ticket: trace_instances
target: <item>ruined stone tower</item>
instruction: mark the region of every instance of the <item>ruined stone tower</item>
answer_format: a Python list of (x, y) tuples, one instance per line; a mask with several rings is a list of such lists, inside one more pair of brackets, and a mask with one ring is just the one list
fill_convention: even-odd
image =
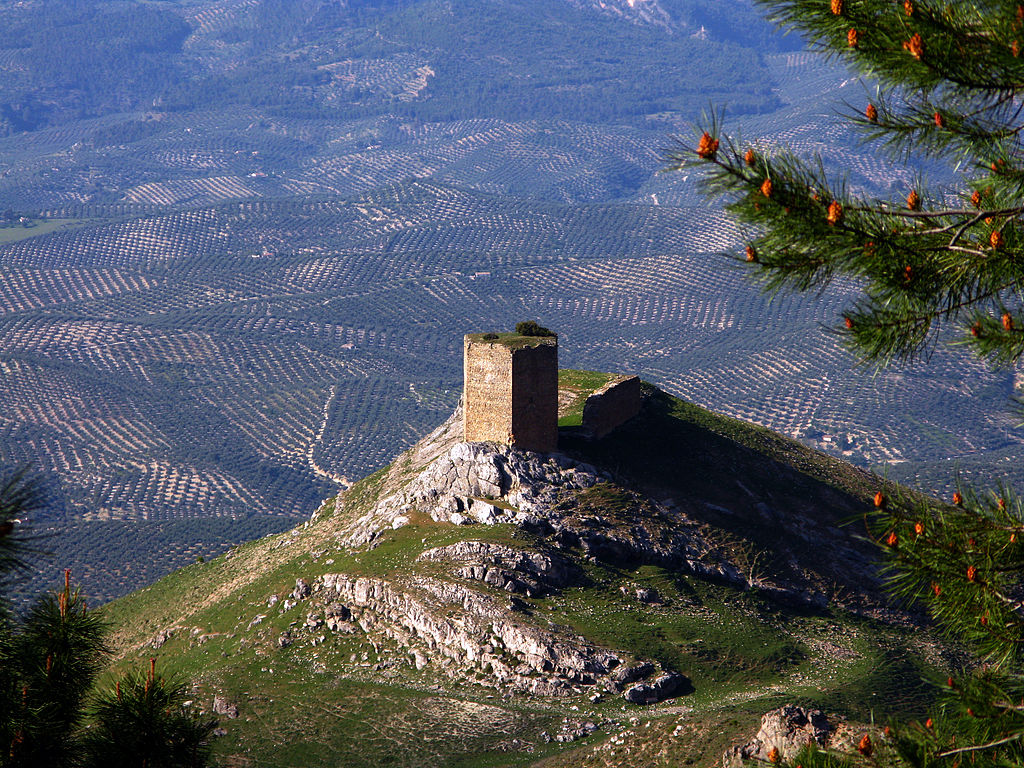
[(469, 334), (464, 338), (464, 441), (494, 441), (537, 452), (551, 452), (557, 450), (558, 434), (558, 353), (556, 337), (523, 336), (515, 333), (498, 334)]

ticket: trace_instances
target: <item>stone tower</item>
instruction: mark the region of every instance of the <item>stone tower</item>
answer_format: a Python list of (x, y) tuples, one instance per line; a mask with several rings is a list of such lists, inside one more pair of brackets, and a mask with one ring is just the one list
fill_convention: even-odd
[(558, 448), (558, 358), (557, 337), (523, 336), (515, 333), (491, 334), (466, 334), (464, 344), (464, 441), (493, 441), (536, 452), (552, 452)]

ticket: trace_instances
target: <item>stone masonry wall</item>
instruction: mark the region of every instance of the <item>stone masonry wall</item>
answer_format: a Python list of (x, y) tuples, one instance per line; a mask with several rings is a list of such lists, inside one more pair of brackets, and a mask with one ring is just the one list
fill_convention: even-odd
[(630, 419), (639, 414), (641, 406), (640, 378), (636, 376), (619, 376), (592, 393), (585, 402), (582, 419), (582, 426), (593, 438), (598, 439), (606, 435)]
[(545, 339), (532, 346), (485, 341), (467, 334), (464, 347), (464, 440), (468, 442), (492, 441), (538, 452), (550, 452), (557, 449), (557, 365), (557, 345)]
[(464, 346), (464, 441), (469, 442), (492, 441), (510, 445), (512, 434), (512, 358), (510, 349), (502, 345), (484, 342), (473, 342), (467, 335)]
[(514, 350), (512, 360), (512, 422), (513, 444), (520, 448), (541, 452), (552, 452), (557, 450), (558, 440), (558, 372), (557, 345), (542, 345)]

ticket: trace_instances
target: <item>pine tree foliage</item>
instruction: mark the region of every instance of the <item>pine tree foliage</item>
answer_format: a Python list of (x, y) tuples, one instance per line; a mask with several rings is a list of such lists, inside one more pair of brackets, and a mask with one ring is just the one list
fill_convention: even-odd
[(891, 501), (882, 496), (876, 497), (877, 508), (870, 517), (869, 527), (881, 547), (887, 551), (888, 582), (894, 596), (906, 603), (924, 605), (949, 638), (968, 647), (980, 665), (972, 671), (948, 678), (941, 691), (939, 708), (925, 724), (915, 723), (896, 728), (892, 744), (893, 762), (916, 766), (943, 765), (1024, 766), (1024, 529), (1024, 506), (1008, 489), (984, 497), (958, 490), (951, 505), (941, 506), (920, 497), (905, 496)]
[(1024, 6), (1016, 2), (935, 0), (759, 0), (777, 22), (802, 33), (816, 49), (838, 59), (878, 85), (878, 96), (847, 115), (871, 146), (903, 158), (913, 154), (946, 160), (964, 172), (959, 189), (934, 189), (920, 179), (893, 199), (880, 199), (849, 189), (844, 179), (829, 178), (817, 160), (722, 135), (717, 115), (700, 128), (697, 146), (670, 153), (674, 168), (696, 159), (706, 166), (705, 190), (721, 200), (752, 235), (741, 259), (750, 262), (769, 290), (813, 290), (843, 275), (864, 287), (861, 295), (836, 323), (836, 330), (866, 359), (882, 363), (928, 352), (943, 324), (958, 325), (963, 342), (996, 363), (1012, 363), (1024, 354), (1024, 245), (1024, 147), (1021, 142), (1021, 95), (1024, 90)]
[(217, 719), (200, 717), (187, 705), (188, 689), (183, 683), (166, 679), (156, 673), (154, 658), (147, 676), (130, 674), (100, 695), (94, 705), (94, 726), (87, 731), (84, 738), (84, 767), (99, 768), (116, 765), (126, 768), (200, 768), (209, 764), (212, 734), (217, 726)]
[[(0, 768), (59, 768), (75, 766), (116, 766), (120, 768), (198, 768), (210, 764), (210, 739), (217, 720), (197, 717), (184, 701), (186, 688), (156, 675), (152, 666), (148, 679), (129, 676), (115, 685), (115, 698), (101, 693), (90, 712), (96, 680), (107, 660), (106, 625), (71, 585), (70, 572), (66, 572), (62, 591), (41, 596), (29, 610), (20, 616), (9, 609), (4, 591), (0, 588)], [(0, 487), (0, 587), (6, 586), (5, 579), (23, 569), (33, 544), (25, 522), (38, 500), (35, 485), (24, 471), (12, 474)]]
[(26, 558), (32, 550), (31, 537), (26, 533), (25, 519), (35, 510), (39, 503), (38, 493), (35, 484), (31, 481), (27, 467), (9, 474), (0, 481), (0, 584), (13, 573), (23, 569), (26, 564)]
[(89, 611), (79, 593), (70, 589), (70, 573), (66, 573), (64, 590), (40, 598), (12, 635), (10, 660), (16, 670), (14, 690), (5, 692), (13, 698), (13, 733), (9, 742), (8, 755), (14, 765), (70, 766), (76, 763), (76, 745), (77, 733), (82, 723), (86, 698), (103, 666), (107, 652), (104, 642), (106, 626), (95, 613)]

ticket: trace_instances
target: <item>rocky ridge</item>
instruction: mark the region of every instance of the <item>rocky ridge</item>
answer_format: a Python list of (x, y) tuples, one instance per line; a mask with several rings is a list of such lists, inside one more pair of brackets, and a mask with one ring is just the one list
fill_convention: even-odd
[[(754, 589), (780, 602), (812, 608), (824, 606), (828, 598), (798, 567), (771, 576), (750, 566), (717, 532), (669, 499), (659, 499), (623, 484), (612, 472), (565, 453), (537, 454), (501, 444), (460, 442), (462, 414), (458, 409), (449, 420), (398, 459), (388, 472), (372, 503), (359, 516), (338, 522), (335, 537), (338, 546), (353, 550), (375, 546), (388, 534), (421, 519), (467, 529), (465, 540), (419, 553), (415, 562), (434, 566), (433, 574), (376, 579), (341, 573), (325, 574), (315, 585), (323, 611), (331, 604), (341, 604), (361, 631), (403, 646), (418, 669), (431, 665), (483, 673), (486, 684), (537, 694), (581, 693), (586, 685), (620, 693), (631, 703), (653, 703), (680, 694), (689, 682), (675, 671), (587, 642), (554, 625), (544, 626), (524, 600), (557, 592), (585, 577), (576, 560), (629, 565), (656, 564), (744, 589)], [(510, 526), (540, 543), (518, 546), (473, 538), (472, 527)], [(646, 590), (638, 602), (657, 602), (657, 595)], [(774, 515), (766, 503), (755, 506), (761, 516)]]

